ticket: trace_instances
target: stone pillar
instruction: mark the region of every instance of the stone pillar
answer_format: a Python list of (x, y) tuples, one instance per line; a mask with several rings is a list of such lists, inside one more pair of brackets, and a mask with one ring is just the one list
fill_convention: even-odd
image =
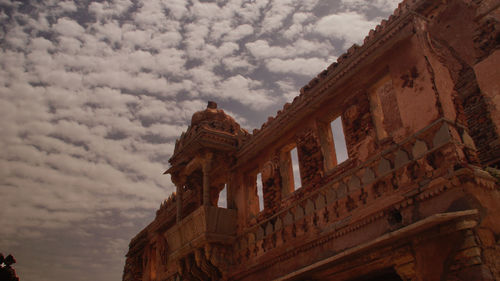
[(181, 221), (182, 217), (182, 201), (183, 193), (182, 184), (180, 183), (176, 183), (176, 205), (177, 209), (176, 220), (178, 224)]
[(205, 206), (209, 206), (210, 204), (210, 176), (212, 160), (212, 155), (211, 154), (207, 154), (207, 156), (202, 166), (203, 172), (203, 205)]
[(228, 209), (234, 209), (234, 204), (232, 199), (233, 197), (233, 185), (231, 181), (229, 179), (227, 182), (226, 198), (227, 206)]

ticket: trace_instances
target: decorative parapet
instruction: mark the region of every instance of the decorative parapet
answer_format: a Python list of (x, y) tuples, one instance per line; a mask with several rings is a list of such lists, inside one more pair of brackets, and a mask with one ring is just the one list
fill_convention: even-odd
[(193, 248), (202, 247), (208, 243), (230, 244), (234, 242), (236, 231), (236, 223), (237, 215), (236, 210), (221, 208), (210, 206), (202, 206), (186, 217), (181, 221), (169, 229), (164, 235), (168, 237), (169, 259), (175, 260), (190, 253)]
[(175, 210), (176, 194), (174, 191), (167, 199), (166, 199), (160, 204), (160, 208), (157, 210), (156, 215), (157, 217), (161, 215), (167, 215)]
[[(439, 119), (407, 139), (376, 155), (360, 165), (332, 178), (326, 178), (324, 185), (294, 202), (274, 215), (249, 227), (242, 233), (238, 235), (234, 248), (236, 264), (255, 264), (259, 267), (266, 267), (326, 242), (343, 236), (375, 221), (384, 218), (395, 227), (401, 226), (403, 218), (398, 211), (418, 201), (425, 201), (464, 181), (455, 180), (467, 174), (480, 185), (488, 189), (498, 188), (493, 177), (481, 172), (475, 167), (467, 164), (467, 155), (475, 149), (468, 141), (469, 137), (464, 128), (446, 119)], [(294, 244), (293, 251), (281, 251), (278, 256), (265, 254), (290, 243)], [(308, 234), (314, 234), (312, 240), (308, 240)], [(267, 259), (263, 263), (261, 258)]]

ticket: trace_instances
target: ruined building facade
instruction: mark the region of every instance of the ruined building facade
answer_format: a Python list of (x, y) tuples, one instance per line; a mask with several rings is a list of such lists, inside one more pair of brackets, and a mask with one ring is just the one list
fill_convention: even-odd
[[(408, 0), (400, 4), (391, 17), (369, 33), (362, 46), (355, 45), (301, 90), (299, 96), (250, 135), (211, 101), (206, 110), (193, 114), (191, 124), (178, 140), (167, 171), (177, 188), (176, 192), (161, 205), (154, 220), (131, 241), (123, 276), (123, 281), (224, 280), (335, 280), (339, 281), (384, 280), (500, 280), (500, 101), (500, 0)], [(227, 207), (217, 207), (222, 189), (227, 189)]]

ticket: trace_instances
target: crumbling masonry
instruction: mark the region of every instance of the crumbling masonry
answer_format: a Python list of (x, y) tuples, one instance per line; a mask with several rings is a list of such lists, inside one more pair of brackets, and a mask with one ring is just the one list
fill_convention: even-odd
[[(500, 280), (500, 68), (500, 0), (408, 0), (399, 5), (394, 14), (369, 33), (362, 46), (355, 45), (301, 90), (299, 96), (250, 135), (213, 102), (209, 102), (207, 109), (194, 114), (189, 128), (178, 140), (167, 171), (178, 190), (161, 205), (154, 220), (131, 241), (123, 276), (123, 281), (220, 280), (386, 280)], [(227, 207), (218, 207), (219, 194), (225, 187)], [(331, 123), (340, 120), (342, 136)]]

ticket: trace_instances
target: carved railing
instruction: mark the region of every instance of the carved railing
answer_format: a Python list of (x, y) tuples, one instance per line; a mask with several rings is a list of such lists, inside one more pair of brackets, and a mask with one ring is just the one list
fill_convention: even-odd
[(165, 235), (168, 239), (169, 258), (175, 259), (187, 254), (195, 248), (202, 247), (208, 243), (229, 244), (233, 243), (236, 235), (236, 219), (237, 215), (236, 210), (221, 208), (210, 206), (202, 206), (193, 212), (169, 229), (167, 231)]
[[(315, 243), (320, 240), (324, 242), (344, 235), (385, 216), (393, 220), (395, 224), (401, 223), (401, 215), (398, 210), (410, 204), (415, 200), (423, 200), (437, 192), (431, 187), (436, 185), (432, 181), (439, 177), (450, 174), (459, 169), (474, 157), (474, 145), (465, 128), (445, 119), (439, 119), (405, 140), (374, 156), (362, 164), (343, 173), (331, 180), (326, 184), (297, 200), (290, 206), (272, 216), (249, 227), (237, 237), (234, 249), (234, 257), (236, 264), (268, 266), (275, 262), (293, 256), (292, 252), (282, 251), (264, 264), (256, 261), (274, 249), (294, 244), (294, 251), (301, 251), (301, 246), (296, 246), (303, 244), (304, 250), (313, 246), (305, 244)], [(312, 239), (307, 239), (310, 233)]]
[(165, 215), (165, 216), (172, 212), (172, 210), (175, 210), (176, 195), (175, 191), (174, 193), (170, 194), (168, 198), (163, 201), (160, 205), (159, 209), (156, 212), (156, 216)]

